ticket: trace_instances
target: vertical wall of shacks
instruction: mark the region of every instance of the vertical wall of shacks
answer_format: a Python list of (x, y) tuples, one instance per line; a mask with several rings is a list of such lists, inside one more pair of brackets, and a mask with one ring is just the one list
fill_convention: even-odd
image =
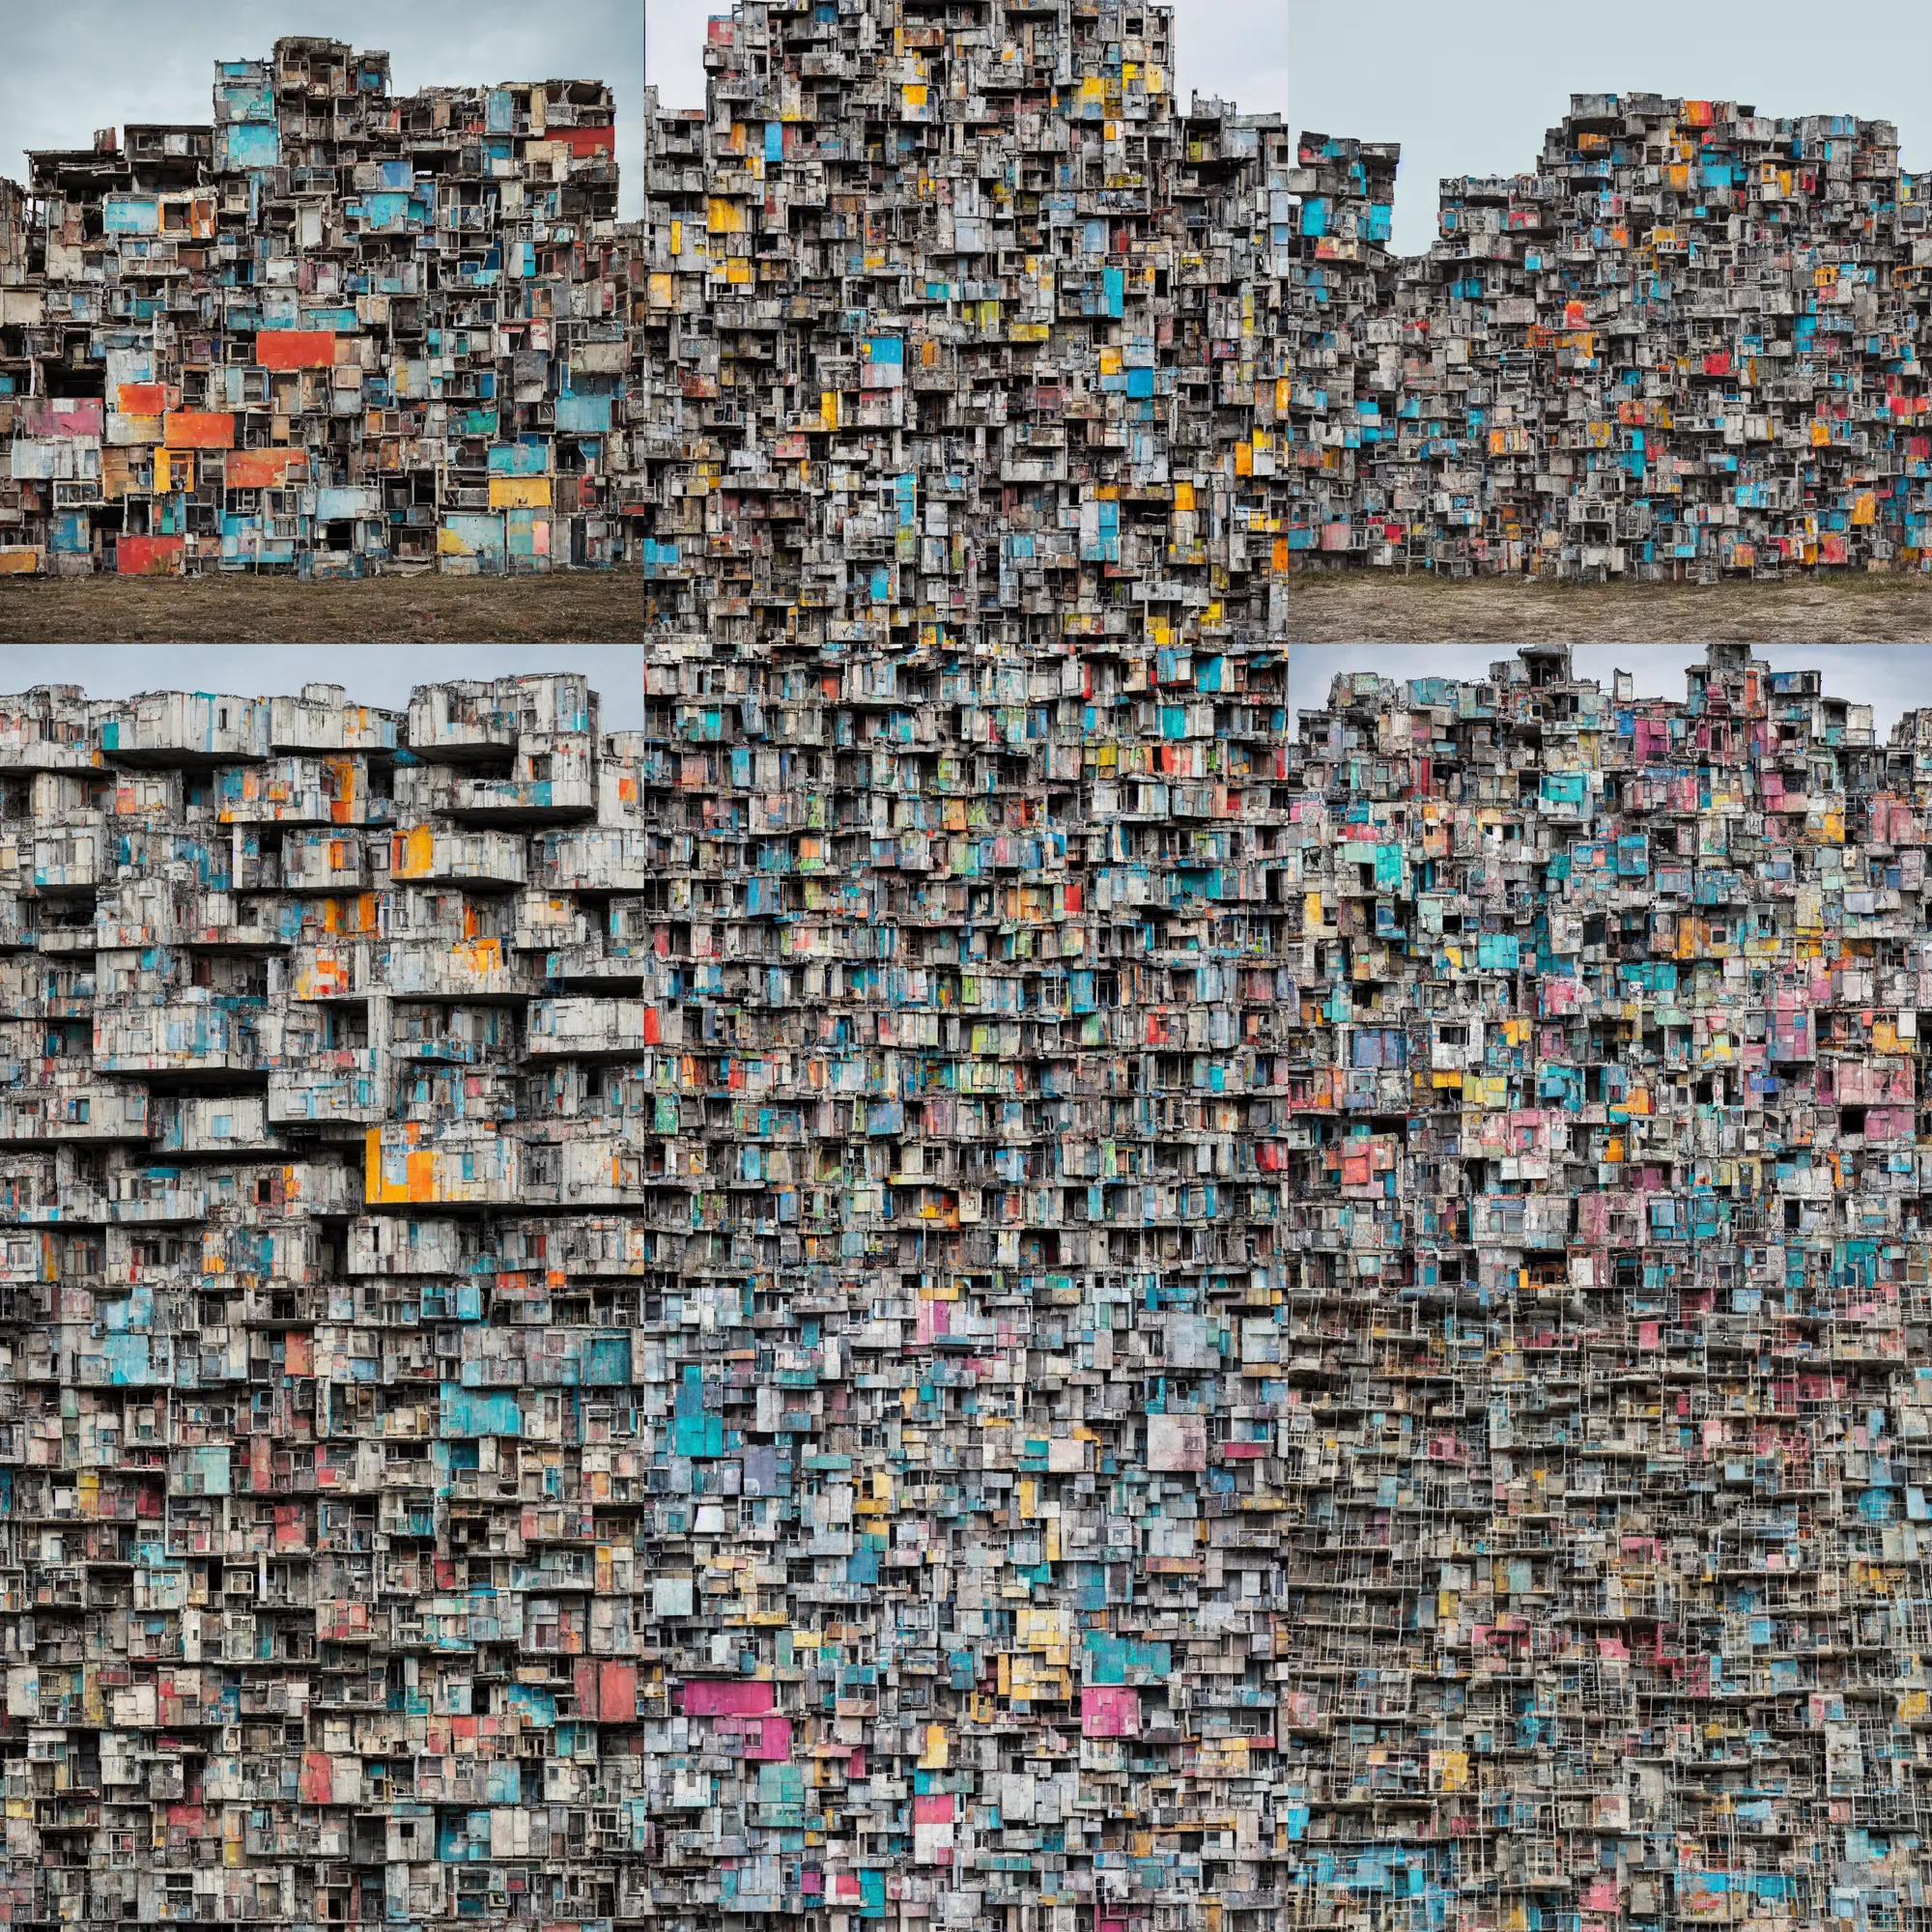
[(393, 716), (322, 684), (277, 699), (164, 693), (110, 703), (45, 687), (0, 706), (0, 1637), (5, 1921), (940, 1926), (1121, 1932), (1200, 1925), (1510, 1928), (1918, 1922), (1927, 1761), (1928, 1289), (1918, 1148), (1932, 712), (1875, 743), (1869, 708), (1717, 644), (1675, 702), (1573, 678), (1564, 648), (1529, 646), (1480, 680), (1344, 675), (1291, 743), (1279, 661), (1210, 707), (1227, 771), (1189, 778), (1135, 746), (1058, 775), (1049, 749), (981, 741), (963, 692), (942, 743), (867, 745), (867, 697), (812, 690), (711, 745), (712, 705), (647, 696), (641, 730), (607, 733), (581, 676), (423, 687)]
[(601, 81), (558, 80), (390, 95), (388, 55), (319, 38), (286, 38), (269, 59), (217, 62), (212, 125), (105, 128), (88, 150), (33, 153), (29, 190), (0, 182), (0, 573), (77, 575), (263, 570), (320, 577), (394, 570), (533, 570), (634, 561), (644, 509), (629, 427), (642, 383), (630, 331), (643, 251), (639, 226), (617, 221), (618, 161), (611, 89)]
[(1287, 329), (1293, 367), (1284, 436), (1292, 498), (1287, 541), (1300, 568), (1378, 566), (1579, 579), (1712, 580), (1725, 573), (1786, 576), (1810, 565), (1925, 569), (1932, 397), (1914, 347), (1932, 305), (1932, 177), (1903, 170), (1894, 125), (1842, 114), (1774, 118), (1730, 101), (1577, 94), (1530, 174), (1441, 182), (1437, 238), (1424, 256), (1403, 259), (1388, 246), (1399, 146), (1302, 132), (1293, 172)]

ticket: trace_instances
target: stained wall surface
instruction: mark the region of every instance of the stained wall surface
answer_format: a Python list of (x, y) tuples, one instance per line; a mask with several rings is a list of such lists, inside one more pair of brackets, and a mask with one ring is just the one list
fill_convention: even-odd
[(1293, 231), (1285, 326), (1293, 370), (1283, 444), (1292, 498), (1287, 541), (1299, 568), (1385, 567), (1600, 581), (1793, 576), (1814, 567), (1932, 568), (1927, 527), (1931, 400), (1917, 349), (1932, 310), (1932, 176), (1903, 170), (1894, 125), (1844, 114), (1772, 118), (1740, 103), (1629, 93), (1576, 95), (1528, 173), (1441, 182), (1438, 239), (1424, 256), (1405, 260), (1388, 249), (1399, 145), (1302, 132), (1290, 184)]

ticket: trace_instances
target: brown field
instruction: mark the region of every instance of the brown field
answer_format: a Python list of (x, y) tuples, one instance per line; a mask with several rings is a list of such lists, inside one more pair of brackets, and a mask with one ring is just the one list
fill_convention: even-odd
[(0, 579), (0, 643), (246, 642), (640, 642), (644, 606), (643, 574), (633, 570), (490, 579), (428, 576), (318, 583), (242, 576), (176, 580), (109, 577), (45, 581)]
[(1923, 641), (1932, 639), (1932, 577), (1848, 575), (1789, 583), (1567, 585), (1508, 579), (1447, 580), (1375, 572), (1297, 574), (1290, 588), (1291, 642), (1429, 642), (1553, 641), (1624, 643), (1725, 640), (1807, 643)]

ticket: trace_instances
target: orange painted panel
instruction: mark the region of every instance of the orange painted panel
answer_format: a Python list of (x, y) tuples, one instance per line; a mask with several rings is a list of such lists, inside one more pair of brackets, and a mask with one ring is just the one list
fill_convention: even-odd
[(121, 412), (135, 415), (158, 415), (165, 412), (167, 405), (167, 384), (156, 383), (118, 384), (118, 407)]
[(406, 879), (427, 877), (434, 869), (434, 829), (425, 825), (392, 834), (391, 872), (394, 877)]
[(177, 412), (164, 415), (164, 440), (169, 448), (211, 448), (227, 450), (234, 448), (235, 419), (232, 413)]
[(225, 461), (225, 483), (228, 488), (281, 487), (291, 466), (307, 466), (304, 452), (284, 449), (232, 450)]
[(271, 370), (289, 370), (313, 367), (327, 368), (333, 365), (335, 337), (334, 331), (277, 330), (261, 330), (256, 337), (257, 358), (261, 365)]

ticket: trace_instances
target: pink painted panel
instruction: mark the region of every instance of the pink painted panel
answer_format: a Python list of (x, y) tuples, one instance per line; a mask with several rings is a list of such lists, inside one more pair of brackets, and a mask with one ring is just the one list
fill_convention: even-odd
[(768, 1682), (738, 1680), (693, 1680), (683, 1687), (684, 1712), (688, 1716), (755, 1715), (773, 1710), (776, 1702), (775, 1686)]
[(1081, 1723), (1083, 1735), (1091, 1737), (1129, 1737), (1138, 1735), (1140, 1724), (1139, 1690), (1131, 1687), (1084, 1687), (1082, 1692)]
[(792, 1721), (784, 1718), (767, 1717), (753, 1725), (745, 1725), (747, 1740), (744, 1756), (747, 1761), (783, 1761), (791, 1755)]

